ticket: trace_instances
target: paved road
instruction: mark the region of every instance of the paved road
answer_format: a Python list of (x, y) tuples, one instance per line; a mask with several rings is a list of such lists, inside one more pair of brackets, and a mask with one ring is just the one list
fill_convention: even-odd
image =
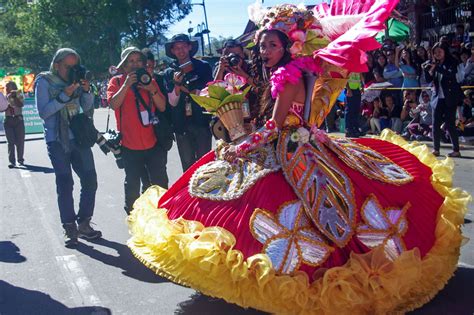
[[(181, 287), (156, 276), (136, 260), (125, 245), (128, 235), (122, 204), (123, 196), (122, 186), (124, 173), (116, 168), (112, 155), (106, 156), (95, 146), (94, 151), (99, 183), (94, 221), (103, 232), (104, 238), (94, 243), (83, 242), (76, 250), (63, 248), (62, 233), (57, 209), (54, 176), (45, 148), (44, 140), (38, 135), (30, 135), (26, 144), (26, 168), (9, 170), (7, 166), (5, 137), (0, 136), (0, 314), (158, 314), (261, 314), (256, 311), (243, 309), (220, 300), (203, 296), (188, 288)], [(474, 241), (463, 247), (459, 268), (456, 275), (433, 301), (413, 314), (472, 314), (474, 310), (472, 295), (474, 283)], [(456, 160), (455, 184), (462, 186), (473, 195), (474, 148), (468, 146), (463, 154), (469, 158)], [(170, 180), (174, 182), (182, 173), (176, 148), (170, 151), (168, 164)], [(474, 238), (474, 210), (471, 204), (464, 228), (466, 236)], [(99, 129), (105, 130), (107, 110), (98, 110), (95, 117)]]

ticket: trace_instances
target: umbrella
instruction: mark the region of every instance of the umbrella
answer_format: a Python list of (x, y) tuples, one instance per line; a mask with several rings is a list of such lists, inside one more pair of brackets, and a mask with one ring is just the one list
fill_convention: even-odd
[[(398, 42), (402, 41), (408, 38), (410, 33), (410, 27), (405, 24), (399, 21), (392, 18), (390, 18), (387, 22), (388, 33), (390, 38), (395, 41)], [(376, 39), (377, 41), (382, 42), (385, 38), (385, 31), (382, 31), (377, 34)]]

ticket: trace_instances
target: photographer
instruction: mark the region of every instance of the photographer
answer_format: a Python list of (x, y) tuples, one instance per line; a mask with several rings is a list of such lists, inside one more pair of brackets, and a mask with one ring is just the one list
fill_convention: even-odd
[(249, 83), (254, 85), (252, 79), (249, 74), (249, 65), (245, 59), (246, 59), (243, 46), (240, 41), (231, 39), (226, 41), (223, 46), (222, 55), (219, 61), (216, 66), (214, 74), (214, 80), (223, 80), (227, 73), (234, 73), (246, 79)]
[(161, 148), (154, 132), (154, 125), (156, 121), (155, 110), (165, 111), (165, 100), (156, 82), (145, 69), (146, 58), (137, 47), (128, 47), (121, 54), (121, 60), (117, 67), (121, 74), (111, 78), (108, 85), (107, 96), (110, 106), (115, 112), (117, 127), (122, 136), (122, 157), (124, 162), (125, 176), (124, 188), (125, 194), (125, 203), (124, 208), (127, 214), (131, 212), (134, 201), (140, 196), (140, 178), (145, 168), (151, 184), (167, 187), (166, 169), (166, 152)]
[(23, 102), (23, 96), (13, 81), (6, 82), (6, 95), (8, 102), (8, 106), (5, 112), (4, 125), (5, 134), (8, 144), (8, 148), (9, 168), (13, 168), (16, 166), (15, 151), (16, 146), (17, 159), (20, 166), (24, 166), (24, 159), (23, 157), (24, 153), (25, 129), (22, 112)]
[[(93, 229), (90, 224), (94, 210), (97, 185), (97, 177), (92, 152), (90, 148), (79, 147), (76, 143), (69, 124), (71, 118), (78, 114), (80, 110), (87, 111), (93, 107), (94, 96), (90, 93), (90, 83), (84, 79), (76, 80), (77, 76), (75, 70), (80, 63), (80, 57), (73, 49), (63, 48), (56, 51), (50, 66), (50, 71), (41, 73), (36, 77), (35, 86), (36, 104), (39, 114), (43, 121), (48, 154), (55, 172), (60, 216), (65, 232), (65, 246), (75, 246), (78, 242), (78, 237), (89, 239), (96, 239), (102, 236), (101, 232)], [(71, 167), (80, 179), (81, 187), (79, 210), (76, 215), (74, 208), (73, 195), (73, 179)]]
[(165, 44), (166, 55), (175, 60), (171, 67), (165, 70), (166, 84), (168, 88), (168, 96), (171, 107), (171, 113), (172, 121), (183, 171), (186, 171), (190, 166), (211, 149), (212, 142), (209, 124), (212, 115), (204, 114), (204, 109), (192, 100), (190, 93), (199, 94), (199, 91), (205, 88), (207, 83), (212, 80), (212, 71), (210, 65), (206, 62), (193, 58), (198, 48), (197, 41), (191, 41), (187, 35), (183, 34), (179, 34), (172, 37), (171, 41)]
[(460, 157), (458, 135), (455, 124), (457, 107), (462, 105), (462, 100), (463, 94), (460, 86), (456, 80), (457, 64), (455, 60), (450, 54), (447, 47), (440, 43), (436, 43), (432, 49), (432, 55), (435, 61), (430, 61), (424, 64), (426, 72), (427, 83), (433, 82), (434, 88), (434, 95), (432, 104), (433, 110), (433, 141), (434, 147), (433, 154), (438, 157), (440, 154), (441, 125), (444, 122), (450, 136), (453, 148), (453, 152), (449, 153), (448, 156), (453, 157)]
[[(155, 56), (149, 48), (146, 48), (141, 50), (146, 58), (146, 69), (151, 76), (155, 79), (161, 92), (165, 98), (166, 105), (166, 109), (163, 113), (159, 112), (155, 113), (159, 116), (160, 121), (161, 120), (165, 119), (169, 121), (171, 120), (170, 115), (170, 109), (168, 103), (167, 93), (164, 84), (164, 77), (163, 73), (155, 73), (155, 69), (156, 65)], [(168, 179), (166, 166), (167, 164), (167, 155), (168, 150), (163, 149), (161, 153), (163, 154), (163, 165), (164, 169), (158, 174), (163, 178), (159, 181), (163, 184), (162, 188), (168, 189)], [(142, 187), (142, 194), (147, 187), (151, 186), (148, 171), (144, 169), (141, 177)]]

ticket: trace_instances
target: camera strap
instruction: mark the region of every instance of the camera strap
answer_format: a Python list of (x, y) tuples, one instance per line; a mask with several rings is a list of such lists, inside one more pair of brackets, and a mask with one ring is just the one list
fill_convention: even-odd
[[(146, 127), (151, 124), (151, 122), (154, 116), (154, 114), (152, 110), (151, 105), (146, 104), (146, 103), (141, 95), (138, 90), (136, 86), (132, 86), (132, 89), (135, 95), (135, 100), (137, 111), (139, 118), (140, 121), (143, 126)], [(140, 104), (141, 103), (142, 105), (146, 110), (148, 114), (150, 124), (146, 125), (144, 123), (141, 115)]]

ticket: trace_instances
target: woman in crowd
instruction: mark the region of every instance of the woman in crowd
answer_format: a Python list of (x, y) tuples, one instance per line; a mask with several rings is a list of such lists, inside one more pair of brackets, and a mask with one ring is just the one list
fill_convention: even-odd
[(449, 52), (447, 46), (438, 43), (433, 46), (432, 51), (434, 62), (425, 66), (427, 82), (433, 82), (434, 89), (433, 130), (433, 139), (434, 149), (432, 153), (436, 156), (440, 156), (441, 125), (444, 123), (451, 139), (453, 150), (448, 156), (453, 157), (460, 157), (458, 135), (455, 124), (457, 108), (462, 105), (462, 91), (460, 85), (456, 80), (457, 64), (455, 60)]
[(427, 50), (421, 45), (418, 45), (416, 49), (416, 53), (414, 59), (414, 64), (416, 68), (417, 73), (419, 77), (419, 82), (421, 86), (425, 86), (427, 85), (426, 80), (424, 73), (423, 65), (429, 58)]
[[(383, 72), (387, 63), (387, 59), (385, 55), (381, 52), (380, 52), (374, 56), (376, 56), (377, 63), (376, 61), (375, 69), (376, 73), (380, 75), (381, 79), (377, 79), (377, 76), (375, 77), (377, 80), (377, 82), (382, 82), (386, 81), (383, 77)], [(375, 76), (375, 71), (374, 74)]]
[(396, 54), (395, 63), (397, 67), (399, 67), (402, 72), (403, 77), (403, 81), (402, 88), (409, 88), (418, 87), (419, 85), (418, 77), (416, 69), (414, 65), (410, 50), (407, 48), (400, 49), (400, 47), (396, 47)]
[[(322, 108), (312, 103), (309, 115), (304, 113), (306, 94), (303, 71), (317, 72), (327, 85), (327, 89), (315, 89), (314, 99), (327, 106), (326, 91), (333, 90), (331, 96), (337, 97), (336, 83), (343, 89), (347, 72), (362, 70), (364, 65), (353, 62), (360, 59), (361, 50), (375, 44), (373, 28), (380, 28), (397, 1), (369, 1), (356, 13), (371, 21), (370, 30), (363, 28), (348, 30), (335, 27), (337, 38), (359, 38), (350, 45), (338, 46), (338, 39), (307, 57), (299, 57), (303, 43), (295, 44), (305, 33), (320, 25), (322, 38), (326, 36), (321, 25), (330, 11), (322, 5), (314, 13), (289, 5), (278, 6), (267, 11), (255, 23), (260, 27), (255, 39), (254, 60), (259, 67), (256, 82), (263, 82), (263, 91), (258, 110), (258, 130), (235, 143), (222, 143), (196, 163), (166, 192), (159, 188), (151, 189), (137, 201), (129, 220), (132, 237), (128, 244), (137, 257), (160, 275), (226, 301), (272, 313), (314, 314), (383, 313), (411, 310), (427, 302), (451, 276), (456, 267), (461, 237), (457, 224), (461, 223), (465, 204), (456, 199), (443, 184), (450, 181), (434, 182), (438, 163), (434, 158), (429, 168), (401, 146), (408, 147), (402, 139), (387, 131), (383, 137), (395, 143), (370, 138), (354, 140), (331, 138), (311, 123), (320, 116)], [(454, 223), (446, 222), (443, 215), (448, 210)], [(347, 7), (341, 0), (338, 7)]]

